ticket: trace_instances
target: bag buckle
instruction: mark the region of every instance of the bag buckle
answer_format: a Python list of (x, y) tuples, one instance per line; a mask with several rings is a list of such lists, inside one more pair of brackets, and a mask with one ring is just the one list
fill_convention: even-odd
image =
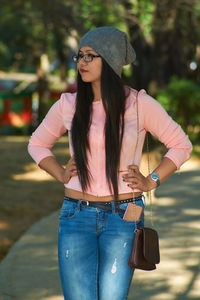
[(91, 203), (87, 200), (81, 199), (80, 204), (85, 203), (83, 205), (89, 206), (90, 204)]

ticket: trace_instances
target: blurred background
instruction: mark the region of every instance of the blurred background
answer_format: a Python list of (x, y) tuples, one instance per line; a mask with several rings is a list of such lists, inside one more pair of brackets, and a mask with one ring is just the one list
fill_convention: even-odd
[[(41, 121), (53, 103), (58, 100), (62, 92), (76, 92), (76, 65), (72, 60), (72, 55), (76, 54), (78, 44), (81, 37), (89, 30), (96, 27), (108, 25), (117, 27), (127, 33), (138, 57), (134, 63), (123, 68), (123, 80), (130, 86), (136, 89), (143, 88), (160, 102), (168, 112), (182, 127), (188, 135), (194, 146), (191, 160), (192, 164), (186, 171), (191, 172), (198, 170), (193, 174), (195, 182), (199, 184), (200, 174), (199, 169), (200, 163), (200, 1), (196, 0), (103, 0), (14, 0), (9, 1), (1, 0), (0, 5), (0, 261), (4, 259), (11, 248), (15, 243), (31, 225), (60, 208), (63, 196), (63, 186), (38, 168), (27, 153), (28, 138)], [(69, 157), (68, 140), (67, 135), (62, 137), (53, 149), (56, 156), (62, 164), (66, 164)], [(155, 163), (166, 149), (151, 137), (150, 147)], [(198, 220), (200, 211), (195, 204), (192, 218)], [(198, 189), (196, 196), (200, 194), (199, 185), (194, 185), (190, 190)], [(171, 180), (171, 184), (165, 186), (170, 190), (175, 180)], [(171, 299), (198, 299), (196, 298), (185, 298), (168, 298)], [(153, 299), (167, 299), (158, 297)], [(159, 190), (156, 196), (159, 197)]]

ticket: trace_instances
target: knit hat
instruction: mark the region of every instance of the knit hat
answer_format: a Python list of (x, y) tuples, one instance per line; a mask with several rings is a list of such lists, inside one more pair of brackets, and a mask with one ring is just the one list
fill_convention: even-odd
[(92, 48), (101, 56), (102, 56), (119, 77), (121, 77), (121, 74), (123, 65), (129, 64), (135, 60), (136, 56), (135, 52), (129, 41), (126, 33), (114, 27), (106, 26), (102, 27), (99, 27), (89, 31), (84, 35), (80, 41), (78, 52), (82, 46), (88, 46)]

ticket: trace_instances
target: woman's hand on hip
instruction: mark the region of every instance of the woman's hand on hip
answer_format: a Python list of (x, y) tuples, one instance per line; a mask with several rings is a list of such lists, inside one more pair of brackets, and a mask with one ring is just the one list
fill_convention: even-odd
[(144, 192), (147, 192), (155, 188), (156, 186), (155, 182), (154, 182), (150, 179), (147, 177), (143, 176), (143, 175), (139, 170), (138, 166), (134, 165), (129, 165), (128, 168), (129, 172), (125, 174), (122, 175), (123, 181), (127, 182), (128, 186), (134, 190), (134, 189), (138, 189)]
[(72, 156), (67, 163), (65, 168), (63, 169), (62, 176), (62, 182), (64, 183), (68, 183), (71, 178), (71, 177), (76, 176), (77, 176), (77, 170), (75, 161), (74, 156)]

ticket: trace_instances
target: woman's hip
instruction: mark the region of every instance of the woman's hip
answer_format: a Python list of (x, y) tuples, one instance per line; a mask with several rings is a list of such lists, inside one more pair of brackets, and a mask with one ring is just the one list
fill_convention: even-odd
[[(111, 230), (117, 232), (129, 232), (134, 233), (135, 225), (139, 226), (143, 226), (144, 222), (144, 196), (134, 198), (136, 199), (131, 198), (122, 200), (116, 205), (116, 201), (109, 201), (102, 203), (100, 202), (96, 203), (92, 202), (87, 203), (87, 201), (80, 199), (65, 197), (60, 211), (59, 220), (59, 233), (65, 233), (80, 232), (78, 233), (95, 232), (98, 236), (102, 232), (107, 230)], [(135, 203), (136, 207), (138, 206), (142, 207), (142, 212), (139, 220), (126, 220), (123, 218), (126, 210), (132, 199)]]

